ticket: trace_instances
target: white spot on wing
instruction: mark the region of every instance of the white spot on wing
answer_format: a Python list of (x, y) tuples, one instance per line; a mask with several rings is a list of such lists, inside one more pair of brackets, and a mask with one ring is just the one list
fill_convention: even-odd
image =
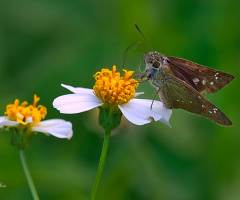
[(202, 80), (202, 84), (205, 85), (206, 81), (204, 80)]
[(209, 83), (212, 85), (215, 83), (211, 82)]
[(196, 85), (199, 81), (199, 79), (197, 78), (193, 78), (193, 81)]

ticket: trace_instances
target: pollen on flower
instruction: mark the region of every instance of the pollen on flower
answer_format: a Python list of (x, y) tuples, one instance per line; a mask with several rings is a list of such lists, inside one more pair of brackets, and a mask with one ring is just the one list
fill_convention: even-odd
[(101, 72), (97, 72), (94, 76), (96, 81), (94, 86), (93, 89), (96, 96), (105, 104), (111, 104), (120, 105), (129, 102), (134, 96), (135, 98), (135, 88), (137, 88), (139, 84), (138, 83), (135, 79), (131, 78), (134, 72), (135, 71), (131, 71), (123, 70), (125, 73), (123, 77), (121, 77), (119, 72), (116, 72), (116, 66), (114, 65), (112, 69), (112, 71), (108, 69), (102, 69)]
[(37, 107), (37, 104), (40, 99), (35, 93), (33, 103), (34, 104), (27, 106), (29, 102), (25, 101), (20, 104), (19, 100), (17, 98), (14, 102), (14, 104), (10, 104), (6, 106), (6, 110), (5, 115), (7, 115), (9, 119), (10, 120), (19, 122), (24, 125), (29, 124), (27, 123), (36, 124), (38, 123), (42, 120), (40, 119), (44, 119), (47, 113), (47, 110), (45, 106), (39, 105)]

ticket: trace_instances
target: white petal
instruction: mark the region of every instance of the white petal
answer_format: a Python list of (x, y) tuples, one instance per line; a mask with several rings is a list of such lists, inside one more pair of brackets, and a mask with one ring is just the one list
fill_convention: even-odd
[[(154, 101), (153, 104), (152, 109), (153, 111), (162, 115), (162, 119), (161, 117), (160, 121), (171, 127), (170, 122), (169, 124), (169, 120), (172, 114), (172, 109), (170, 109), (163, 107), (163, 106), (162, 102), (158, 101)], [(152, 100), (150, 100), (151, 102), (152, 105)]]
[[(152, 108), (153, 113), (154, 112), (162, 115), (162, 119), (161, 117), (160, 121), (171, 127), (170, 123), (169, 125), (169, 120), (172, 114), (172, 109), (170, 109), (163, 107), (163, 106), (162, 102), (155, 100), (154, 99), (153, 106), (152, 103), (152, 100), (146, 99), (134, 99), (134, 101), (146, 106), (148, 106), (149, 109), (152, 104)], [(156, 118), (155, 121), (157, 121)]]
[(83, 93), (85, 94), (69, 94), (58, 97), (53, 101), (53, 107), (54, 107), (60, 111), (62, 113), (68, 114), (72, 114), (84, 112), (92, 109), (99, 106), (103, 105), (103, 104), (100, 99), (98, 99), (95, 95), (91, 94)]
[(172, 111), (163, 107), (161, 102), (157, 101), (154, 101), (154, 104), (157, 103), (153, 107), (152, 111), (150, 108), (152, 101), (153, 100), (143, 99), (134, 99), (129, 102), (125, 104), (121, 105), (119, 105), (119, 107), (125, 117), (131, 122), (137, 125), (143, 125), (147, 123), (150, 123), (153, 118), (156, 121), (160, 120), (161, 121), (166, 124), (170, 126), (168, 122)]
[(32, 129), (33, 131), (45, 133), (50, 134), (56, 137), (61, 138), (66, 138), (70, 139), (72, 137), (73, 133), (72, 129), (72, 125), (71, 123), (61, 119), (53, 119), (49, 120), (41, 121), (37, 126), (33, 126)]
[(75, 87), (77, 88), (68, 85), (62, 84), (61, 85), (61, 86), (73, 92), (74, 93), (78, 93), (82, 94), (80, 93), (92, 94), (93, 95), (94, 94), (93, 89), (83, 88), (79, 87)]
[(2, 126), (7, 126), (11, 127), (16, 126), (20, 123), (18, 122), (9, 120), (7, 116), (1, 116), (0, 119), (0, 128), (4, 127)]
[(144, 92), (136, 92), (135, 95), (136, 97), (142, 94), (144, 94)]
[(33, 121), (33, 120), (32, 116), (30, 116), (26, 119), (26, 123), (32, 123)]
[(150, 111), (150, 106), (147, 106), (143, 104), (136, 102), (133, 100), (123, 105), (119, 105), (119, 107), (125, 117), (131, 122), (137, 125), (143, 125), (151, 122), (151, 117), (152, 117), (156, 120), (162, 119), (160, 118), (163, 116), (156, 113), (154, 113), (151, 109)]

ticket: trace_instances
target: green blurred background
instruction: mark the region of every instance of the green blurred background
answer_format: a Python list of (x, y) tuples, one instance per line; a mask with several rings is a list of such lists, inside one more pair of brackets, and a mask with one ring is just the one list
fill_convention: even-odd
[[(140, 1), (120, 1), (104, 0), (100, 1), (70, 0), (23, 0), (19, 1), (9, 0), (0, 0), (0, 114), (4, 114), (6, 105), (14, 102), (15, 98), (32, 102), (34, 92), (42, 98), (39, 103), (49, 108), (46, 119), (61, 118), (72, 122), (74, 134), (71, 140), (59, 139), (52, 136), (48, 137), (40, 133), (34, 136), (30, 147), (26, 151), (28, 162), (40, 199), (48, 200), (57, 199), (88, 199), (90, 194), (96, 173), (103, 140), (103, 131), (97, 124), (98, 109), (76, 115), (63, 115), (52, 107), (52, 99), (70, 92), (60, 86), (61, 83), (89, 88), (94, 84), (93, 74), (103, 68), (111, 68), (115, 63), (120, 71), (123, 64), (123, 53), (130, 44), (143, 40), (133, 25), (137, 22), (148, 41), (154, 49), (168, 56), (180, 57), (233, 74), (236, 78), (230, 85), (214, 95), (206, 95), (209, 99), (226, 113), (233, 123), (233, 127), (221, 127), (204, 118), (179, 110), (174, 110), (170, 121), (172, 129), (157, 121), (144, 126), (135, 126), (123, 118), (121, 125), (112, 135), (106, 165), (97, 198), (103, 200), (159, 200), (240, 200), (240, 146), (239, 119), (240, 29), (240, 0), (176, 0), (162, 1), (156, 0)], [(10, 145), (10, 132), (0, 131), (0, 181), (7, 188), (0, 188), (0, 199), (32, 199), (19, 158), (17, 149)], [(141, 46), (128, 52), (125, 67), (130, 70), (136, 69), (146, 48)], [(143, 83), (137, 91), (146, 91), (142, 97), (151, 99), (155, 89), (148, 83)]]

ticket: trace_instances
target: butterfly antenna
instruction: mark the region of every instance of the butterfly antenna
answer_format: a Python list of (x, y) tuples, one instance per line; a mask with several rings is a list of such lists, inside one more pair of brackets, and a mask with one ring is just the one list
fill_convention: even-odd
[(138, 31), (141, 35), (146, 43), (153, 52), (154, 50), (153, 49), (148, 42), (141, 31), (137, 24), (135, 22), (135, 26)]
[(135, 42), (131, 44), (130, 44), (124, 52), (123, 55), (123, 63), (122, 70), (124, 67), (126, 62), (127, 56), (127, 54), (130, 49), (134, 49), (137, 45), (141, 44), (141, 42)]

